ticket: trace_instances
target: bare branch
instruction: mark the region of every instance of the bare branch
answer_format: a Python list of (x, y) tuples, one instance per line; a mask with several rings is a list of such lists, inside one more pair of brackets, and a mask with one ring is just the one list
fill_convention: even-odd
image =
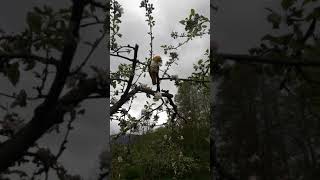
[(79, 26), (82, 28), (94, 25), (104, 24), (104, 22), (102, 21), (95, 21), (97, 22), (93, 22), (82, 24)]
[(320, 66), (320, 61), (311, 60), (307, 59), (303, 59), (285, 58), (275, 58), (258, 56), (254, 56), (239, 54), (232, 54), (218, 53), (217, 56), (222, 58), (224, 59), (233, 60), (237, 62), (252, 63), (261, 63), (278, 65), (297, 66)]
[(63, 121), (63, 116), (65, 112), (64, 106), (70, 104), (76, 104), (82, 101), (82, 100), (93, 92), (97, 90), (97, 84), (96, 80), (88, 82), (90, 84), (78, 84), (83, 87), (78, 89), (74, 89), (69, 92), (73, 94), (72, 98), (68, 92), (60, 101), (58, 99), (65, 83), (74, 54), (77, 47), (77, 40), (79, 32), (80, 23), (85, 4), (85, 0), (79, 0), (73, 3), (71, 17), (65, 38), (65, 42), (61, 60), (57, 67), (57, 73), (49, 92), (48, 96), (43, 103), (35, 109), (33, 119), (12, 138), (0, 144), (0, 171), (3, 171), (24, 155), (28, 148), (34, 144), (43, 134), (55, 124)]
[[(154, 96), (157, 91), (154, 91), (148, 88), (144, 88), (140, 86), (136, 86), (135, 88), (126, 94), (127, 95), (122, 97), (124, 98), (122, 98), (110, 108), (110, 116), (111, 116), (117, 112), (120, 107), (124, 104), (130, 99), (137, 93), (139, 92), (143, 92), (147, 94), (152, 95)], [(173, 95), (168, 93), (161, 93), (162, 97), (173, 98)]]
[(132, 85), (132, 82), (134, 78), (135, 74), (136, 67), (137, 63), (137, 55), (139, 46), (137, 45), (136, 44), (134, 51), (134, 56), (132, 66), (131, 76), (130, 77), (126, 88), (123, 94), (121, 97), (122, 99), (122, 96), (125, 96), (127, 95)]
[(164, 80), (177, 81), (183, 81), (192, 82), (207, 83), (211, 81), (204, 80), (190, 79), (186, 79), (182, 78), (176, 79), (172, 78), (168, 77), (170, 78), (160, 78), (160, 80)]
[(55, 59), (53, 57), (47, 58), (31, 54), (21, 53), (5, 53), (1, 52), (0, 55), (0, 59), (20, 59), (31, 60), (35, 60), (41, 63), (45, 64), (49, 64), (57, 66), (59, 62)]
[(106, 33), (107, 32), (104, 32), (99, 39), (98, 38), (92, 46), (91, 49), (88, 54), (84, 60), (79, 66), (77, 69), (70, 73), (71, 75), (74, 74), (75, 74), (80, 71), (83, 67), (84, 66), (85, 66), (88, 61), (93, 53), (96, 49), (104, 37), (105, 37)]
[(97, 82), (98, 81), (94, 78), (82, 81), (76, 88), (71, 90), (60, 99), (55, 106), (44, 113), (40, 111), (36, 111), (31, 121), (24, 127), (12, 138), (6, 141), (0, 145), (0, 172), (13, 165), (14, 162), (23, 156), (30, 146), (31, 146), (49, 129), (54, 125), (63, 121), (63, 117), (66, 112), (65, 107), (71, 105), (75, 106), (85, 99), (90, 95), (95, 93), (99, 93)]

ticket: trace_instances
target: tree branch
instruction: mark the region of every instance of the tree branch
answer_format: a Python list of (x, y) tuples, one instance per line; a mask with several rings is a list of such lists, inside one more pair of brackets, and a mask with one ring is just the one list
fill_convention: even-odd
[(258, 56), (254, 56), (239, 54), (232, 54), (218, 53), (217, 56), (222, 58), (224, 59), (233, 60), (237, 62), (254, 63), (261, 63), (279, 65), (298, 66), (320, 66), (320, 61), (311, 60), (307, 59), (303, 59), (285, 58), (275, 58)]
[(135, 71), (137, 63), (137, 55), (139, 46), (137, 45), (135, 45), (134, 52), (134, 56), (132, 66), (131, 75), (128, 82), (127, 86), (123, 94), (121, 97), (121, 99), (123, 95), (124, 96), (126, 96), (126, 95), (129, 91), (132, 85), (133, 80), (135, 75)]
[(104, 37), (105, 37), (106, 31), (101, 35), (101, 37), (96, 40), (92, 46), (91, 49), (88, 54), (84, 60), (79, 66), (77, 69), (70, 73), (72, 75), (78, 73), (83, 67), (84, 66), (85, 66), (88, 61), (93, 53), (96, 49)]
[[(124, 104), (137, 93), (139, 92), (143, 92), (147, 94), (152, 95), (154, 96), (157, 91), (152, 91), (152, 90), (148, 88), (144, 88), (140, 86), (138, 86), (134, 88), (134, 89), (127, 93), (127, 95), (122, 98), (112, 106), (111, 105), (110, 112), (110, 116), (111, 116), (117, 112), (122, 106)], [(160, 94), (164, 97), (170, 98), (173, 98), (173, 95), (168, 93), (162, 93)]]
[(94, 25), (103, 24), (105, 23), (102, 21), (95, 21), (97, 22), (93, 22), (82, 24), (79, 26), (82, 28)]
[(207, 80), (203, 80), (191, 79), (182, 79), (184, 78), (175, 79), (170, 77), (168, 78), (160, 78), (160, 80), (164, 80), (177, 81), (182, 81), (193, 82), (206, 83), (211, 82)]
[(30, 147), (49, 129), (54, 125), (63, 121), (63, 117), (67, 110), (65, 107), (71, 106), (75, 106), (85, 99), (90, 95), (95, 93), (99, 93), (98, 84), (96, 79), (92, 78), (83, 81), (75, 88), (71, 90), (67, 93), (59, 100), (54, 108), (52, 108), (45, 113), (40, 112), (36, 111), (31, 121), (16, 134), (10, 139), (1, 144), (0, 145), (0, 172), (4, 171), (9, 167), (13, 165), (14, 162), (21, 158), (28, 149)]
[(53, 57), (49, 58), (47, 58), (31, 54), (19, 53), (2, 53), (4, 52), (0, 53), (0, 59), (14, 59), (19, 58), (27, 60), (32, 59), (44, 64), (49, 64), (57, 66), (59, 62), (55, 59)]
[[(96, 80), (83, 82), (79, 85), (78, 89), (74, 89), (69, 92), (59, 101), (58, 99), (63, 88), (67, 77), (69, 73), (69, 69), (77, 47), (77, 42), (79, 31), (80, 23), (85, 4), (85, 0), (79, 0), (74, 2), (73, 0), (72, 13), (68, 28), (65, 37), (65, 42), (61, 60), (58, 65), (56, 75), (47, 97), (44, 102), (35, 109), (33, 118), (29, 123), (18, 132), (15, 136), (1, 144), (0, 145), (0, 171), (4, 171), (9, 167), (13, 165), (13, 163), (23, 156), (24, 152), (31, 146), (51, 127), (55, 124), (63, 121), (63, 116), (66, 110), (64, 108), (65, 105), (76, 104), (93, 92), (97, 90), (97, 85)], [(72, 96), (70, 98), (70, 92)]]

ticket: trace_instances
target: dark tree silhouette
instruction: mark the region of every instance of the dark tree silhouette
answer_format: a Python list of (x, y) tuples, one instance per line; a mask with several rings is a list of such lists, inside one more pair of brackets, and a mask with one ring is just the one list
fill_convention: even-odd
[[(34, 163), (41, 165), (39, 169), (34, 175), (38, 175), (44, 172), (47, 173), (50, 168), (55, 169), (60, 179), (70, 177), (62, 166), (57, 161), (65, 149), (69, 132), (72, 128), (71, 124), (78, 114), (83, 114), (85, 110), (78, 110), (81, 106), (81, 102), (87, 99), (98, 98), (106, 98), (109, 91), (109, 85), (106, 71), (107, 67), (103, 69), (92, 66), (95, 74), (90, 76), (86, 69), (91, 56), (107, 33), (107, 29), (102, 26), (106, 17), (101, 15), (108, 11), (108, 2), (101, 2), (93, 0), (73, 0), (70, 8), (65, 8), (55, 11), (50, 7), (46, 6), (42, 7), (36, 7), (27, 14), (27, 23), (28, 27), (23, 32), (15, 34), (6, 34), (3, 30), (0, 37), (0, 72), (9, 79), (14, 86), (19, 83), (19, 77), (29, 71), (34, 69), (34, 77), (29, 77), (41, 80), (40, 86), (35, 84), (32, 92), (21, 90), (19, 94), (10, 95), (2, 93), (1, 95), (14, 100), (10, 107), (1, 106), (7, 113), (4, 119), (1, 123), (2, 127), (0, 135), (8, 139), (0, 143), (0, 172), (7, 174), (15, 173), (8, 168), (18, 163), (24, 163), (29, 161), (27, 157), (31, 157)], [(67, 132), (59, 150), (56, 154), (47, 149), (39, 147), (35, 142), (51, 129), (65, 121), (66, 114), (70, 114), (70, 119)], [(86, 58), (78, 65), (74, 65), (75, 59), (79, 44), (82, 43), (81, 38), (80, 29), (89, 27), (90, 26), (96, 26), (101, 29), (99, 38), (92, 43), (86, 42), (85, 44), (89, 45), (90, 50)], [(29, 120), (25, 120), (25, 124), (20, 129), (15, 126), (18, 121), (18, 114), (10, 113), (10, 110), (18, 106), (25, 107), (29, 101), (35, 101), (40, 102), (33, 112), (33, 117)], [(27, 66), (24, 70), (18, 67), (23, 65)], [(104, 57), (103, 61), (107, 61), (108, 57)], [(33, 97), (29, 96), (31, 94), (37, 94)], [(36, 147), (36, 151), (30, 149)]]

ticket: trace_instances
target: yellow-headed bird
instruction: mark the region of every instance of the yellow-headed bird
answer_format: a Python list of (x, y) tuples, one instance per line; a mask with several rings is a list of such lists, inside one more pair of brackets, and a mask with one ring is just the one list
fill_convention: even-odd
[(155, 85), (157, 84), (157, 91), (160, 91), (160, 87), (159, 70), (160, 65), (161, 67), (162, 60), (160, 56), (154, 56), (149, 66), (149, 73), (152, 80), (152, 84)]

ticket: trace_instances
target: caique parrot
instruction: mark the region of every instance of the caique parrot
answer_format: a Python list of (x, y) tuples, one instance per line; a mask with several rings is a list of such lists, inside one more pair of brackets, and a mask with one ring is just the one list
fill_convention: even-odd
[(162, 60), (160, 56), (154, 56), (149, 66), (149, 73), (152, 80), (152, 84), (155, 85), (157, 85), (157, 91), (160, 91), (160, 86), (159, 71), (160, 65), (161, 67)]

